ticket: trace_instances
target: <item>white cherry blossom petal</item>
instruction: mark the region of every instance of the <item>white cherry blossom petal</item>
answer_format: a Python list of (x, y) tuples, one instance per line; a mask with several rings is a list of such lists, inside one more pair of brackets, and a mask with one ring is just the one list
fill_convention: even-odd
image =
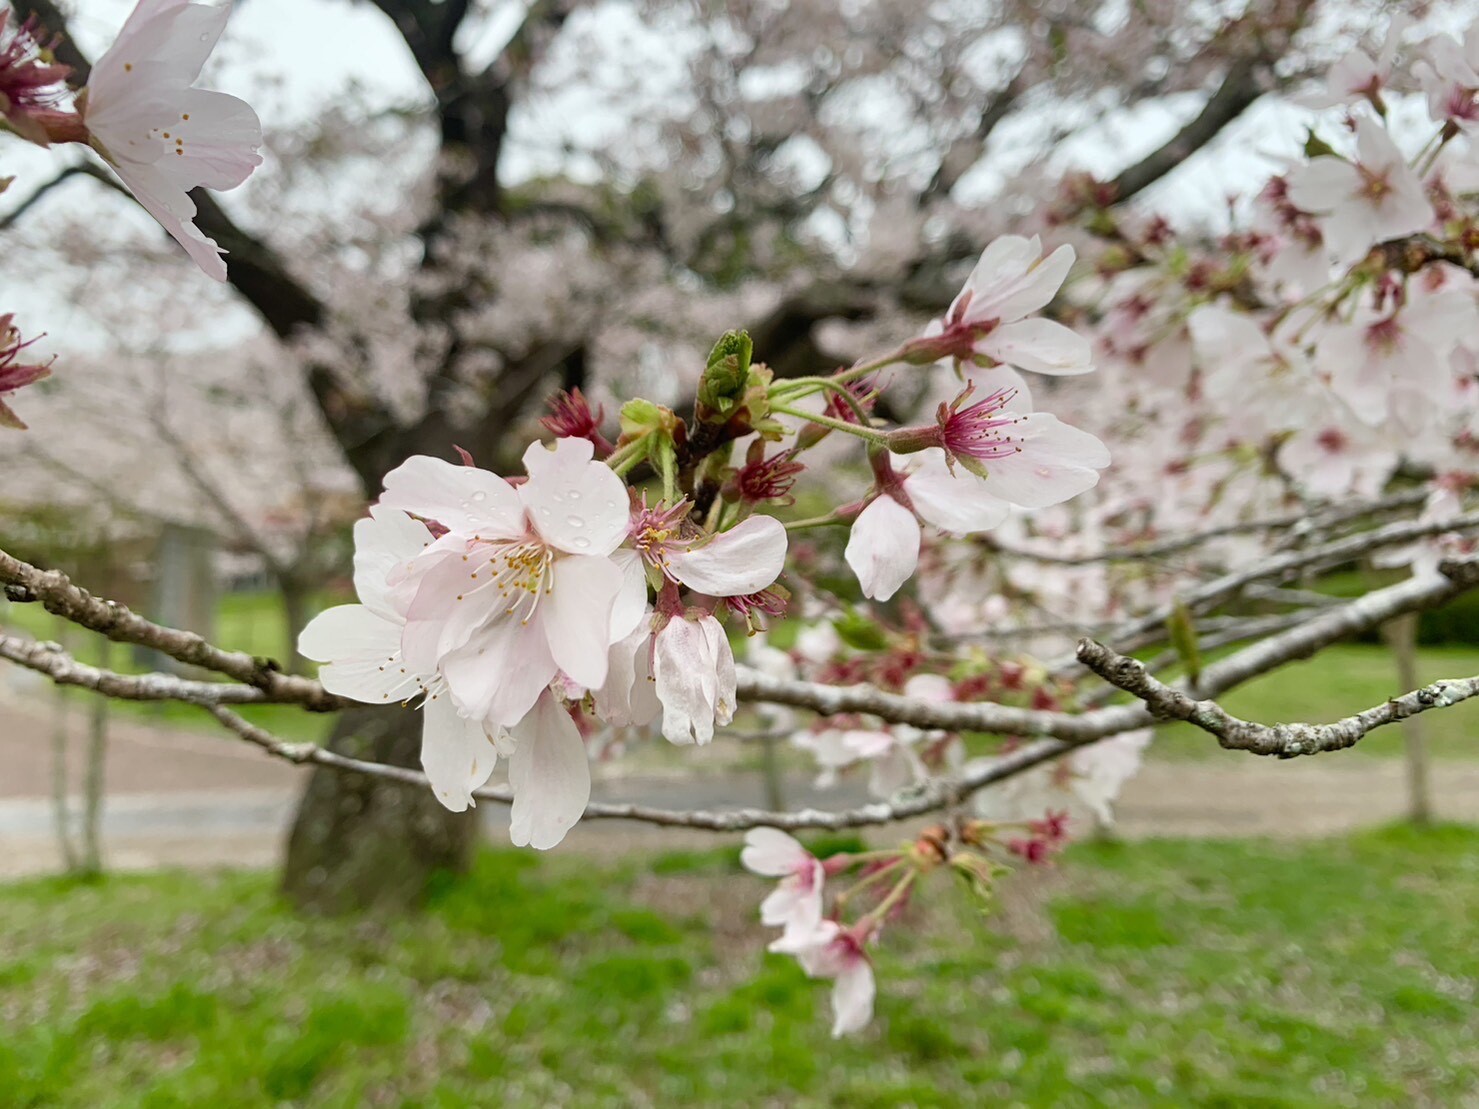
[(426, 455), (415, 455), (387, 474), (379, 504), (436, 521), (460, 536), (480, 535), (485, 538), (512, 538), (522, 535), (526, 529), (522, 503), (512, 487), (501, 477), (479, 468), (455, 464)]
[[(112, 46), (97, 59), (89, 76), (90, 101), (99, 88), (104, 91), (102, 109), (112, 110), (121, 98), (125, 106), (132, 96), (118, 97), (117, 90), (127, 91), (130, 85), (172, 85), (185, 88), (196, 81), (225, 28), (232, 6), (229, 2), (221, 5), (189, 3), (184, 0), (140, 0), (121, 28)], [(97, 103), (89, 103), (90, 110), (99, 110)]]
[(853, 523), (844, 557), (857, 577), (864, 595), (874, 600), (885, 601), (892, 597), (913, 573), (917, 564), (920, 544), (919, 526), (912, 513), (888, 495), (881, 495), (865, 508)]
[(862, 1030), (871, 1021), (876, 993), (875, 978), (872, 967), (865, 957), (860, 956), (847, 964), (835, 977), (832, 994), (834, 1020), (831, 1032), (833, 1039)]
[(676, 553), (669, 560), (669, 569), (679, 582), (700, 593), (717, 597), (742, 596), (765, 589), (775, 581), (783, 567), (787, 549), (787, 535), (784, 525), (772, 515), (752, 515), (727, 532), (716, 535), (704, 545)]
[(993, 314), (1004, 323), (1015, 322), (1047, 306), (1060, 289), (1075, 260), (1074, 247), (1064, 244), (1040, 262), (1035, 260), (1042, 247), (1034, 236), (1033, 261), (1028, 269), (1008, 287), (1001, 289), (991, 302)]
[(507, 772), (514, 796), (511, 812), (510, 838), (514, 845), (546, 850), (558, 845), (579, 820), (589, 802), (591, 787), (590, 767), (586, 749), (573, 720), (552, 694), (545, 692), (528, 715), (509, 730), (515, 743)]
[(986, 484), (964, 471), (952, 475), (941, 452), (931, 451), (904, 480), (904, 488), (919, 515), (932, 526), (950, 534), (967, 535), (996, 528), (1010, 516), (1010, 506), (990, 491)]
[(635, 631), (649, 611), (647, 603), (648, 589), (642, 557), (635, 551), (628, 549), (618, 549), (609, 556), (611, 561), (617, 565), (623, 574), (623, 581), (612, 609), (610, 628), (610, 640), (614, 643), (625, 638)]
[(695, 743), (703, 746), (712, 740), (716, 723), (728, 724), (735, 706), (736, 672), (732, 651), (721, 627), (711, 615), (696, 620), (673, 616), (656, 635), (653, 658), (653, 674), (656, 692), (663, 708), (663, 735), (672, 743), (683, 745)]
[(421, 754), (422, 766), (437, 798), (449, 811), (462, 812), (475, 804), (472, 793), (486, 783), (496, 766), (497, 751), (481, 722), (462, 716), (447, 696), (430, 697), (422, 709), (424, 717)]
[(517, 489), (534, 527), (548, 545), (575, 555), (604, 556), (615, 550), (626, 536), (629, 519), (628, 491), (620, 478), (605, 463), (594, 461), (594, 447), (590, 440), (579, 438), (562, 438), (550, 449), (536, 442), (526, 450), (523, 460), (530, 479)]
[(592, 693), (596, 713), (602, 720), (616, 727), (645, 726), (653, 721), (662, 709), (651, 675), (652, 634), (645, 624), (612, 645), (609, 652), (606, 682)]
[(1102, 442), (1089, 433), (1065, 424), (1047, 413), (1036, 413), (1026, 418), (1013, 429), (1023, 434), (1021, 452), (986, 463), (988, 476), (983, 483), (988, 492), (1012, 504), (1027, 508), (1042, 508), (1063, 502), (1095, 486), (1099, 479), (1098, 470), (1110, 464), (1109, 454)]
[(793, 873), (812, 858), (811, 854), (797, 839), (785, 832), (771, 827), (758, 827), (749, 830), (745, 836), (740, 858), (742, 866), (753, 873), (768, 877), (783, 877)]
[(1093, 371), (1092, 350), (1087, 339), (1056, 321), (1033, 318), (1002, 325), (980, 340), (978, 349), (998, 361), (1032, 372), (1055, 375), (1077, 375)]
[(441, 669), (452, 697), (465, 714), (493, 725), (511, 726), (527, 714), (555, 676), (558, 667), (549, 651), (544, 630), (536, 625), (526, 625), (516, 619), (493, 622), (472, 636), (465, 645), (445, 655), (441, 662)]
[(371, 515), (356, 522), (353, 529), (354, 551), (354, 583), (357, 596), (365, 606), (388, 619), (405, 620), (390, 581), (393, 572), (404, 567), (431, 544), (433, 538), (425, 525), (400, 511), (378, 507), (371, 510)]
[(298, 650), (304, 657), (324, 663), (319, 672), (319, 679), (329, 693), (369, 703), (380, 704), (402, 701), (418, 693), (420, 685), (406, 667), (400, 652), (401, 625), (363, 605), (350, 604), (333, 607), (318, 614), (303, 628), (298, 641)]
[(486, 553), (480, 561), (452, 554), (445, 555), (420, 578), (413, 599), (407, 608), (402, 652), (411, 665), (423, 672), (432, 672), (446, 655), (463, 647), (475, 633), (507, 609), (507, 598), (491, 583), (494, 566)]
[(550, 653), (557, 664), (571, 679), (588, 688), (600, 687), (606, 680), (608, 648), (611, 642), (612, 611), (625, 582), (622, 570), (607, 557), (573, 556), (556, 560), (553, 566), (550, 590), (543, 600), (539, 618), (546, 633)]

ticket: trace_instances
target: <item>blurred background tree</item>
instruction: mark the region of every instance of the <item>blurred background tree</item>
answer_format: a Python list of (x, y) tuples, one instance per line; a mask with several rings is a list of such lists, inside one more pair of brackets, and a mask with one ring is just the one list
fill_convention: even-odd
[[(152, 350), (161, 334), (185, 331), (199, 311), (199, 275), (177, 266), (162, 236), (143, 243), (129, 225), (102, 239), (47, 203), (52, 190), (97, 188), (99, 204), (127, 206), (101, 173), (70, 168), (12, 206), (5, 273), (47, 274), (103, 320), (114, 370), (123, 350), (141, 362), (130, 415), (97, 392), (110, 445), (138, 421), (169, 457), (88, 466), (51, 455), (43, 468), (126, 512), (172, 516), (184, 503), (226, 543), (255, 554), (282, 595), (290, 629), (300, 625), (312, 594), (342, 562), (343, 548), (321, 542), (378, 492), (384, 472), (415, 452), (445, 456), (453, 443), (495, 468), (553, 390), (581, 387), (598, 400), (639, 394), (674, 402), (690, 393), (712, 334), (748, 319), (758, 355), (784, 375), (851, 361), (879, 330), (897, 333), (942, 310), (983, 243), (997, 233), (1114, 209), (1148, 192), (1254, 111), (1276, 111), (1279, 90), (1327, 64), (1384, 17), (1385, 4), (1256, 0), (1229, 18), (1222, 4), (794, 0), (788, 3), (365, 0), (395, 28), (423, 80), (420, 93), (390, 108), (368, 108), (351, 89), (330, 99), (310, 122), (269, 133), (273, 165), (225, 205), (197, 190), (200, 228), (229, 250), (231, 291), (258, 319), (243, 344), (197, 337), (194, 349)], [(299, 905), (340, 909), (377, 900), (417, 901), (434, 870), (464, 867), (474, 825), (418, 789), (318, 771), (303, 798), (288, 849), (283, 885)], [(364, 758), (415, 766), (420, 726), (414, 714), (362, 712), (339, 719), (329, 745)], [(88, 63), (53, 0), (13, 0), (13, 8), (61, 36), (58, 55), (82, 82)], [(293, 504), (248, 505), (229, 473), (293, 472)], [(156, 468), (176, 471), (166, 513), (136, 501)], [(197, 441), (191, 432), (219, 427), (221, 412), (248, 413), (239, 442)], [(168, 361), (198, 388), (150, 388)], [(1225, 174), (1196, 214), (1214, 222)], [(70, 407), (83, 378), (64, 386)]]

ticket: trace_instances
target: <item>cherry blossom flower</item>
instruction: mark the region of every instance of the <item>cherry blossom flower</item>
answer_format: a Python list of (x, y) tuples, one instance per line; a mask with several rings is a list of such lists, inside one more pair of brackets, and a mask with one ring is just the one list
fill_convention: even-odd
[(672, 744), (708, 744), (713, 738), (715, 725), (726, 725), (731, 722), (736, 704), (737, 675), (733, 653), (722, 626), (711, 614), (694, 611), (672, 615), (654, 637), (652, 671), (657, 696), (663, 707), (663, 734)]
[(1447, 355), (1474, 321), (1475, 307), (1472, 292), (1454, 288), (1431, 294), (1415, 292), (1402, 308), (1384, 314), (1368, 308), (1351, 323), (1331, 325), (1316, 346), (1317, 363), (1328, 373), (1331, 389), (1348, 405), (1362, 422), (1375, 427), (1393, 415), (1409, 432), (1419, 431), (1437, 407), (1436, 400), (1448, 387)]
[(746, 869), (760, 876), (780, 879), (778, 886), (761, 904), (761, 919), (765, 925), (783, 927), (785, 936), (810, 935), (820, 926), (822, 919), (825, 870), (822, 863), (792, 836), (775, 828), (759, 827), (750, 830), (745, 837), (745, 846), (741, 853), (741, 863)]
[[(849, 739), (861, 757), (868, 762), (870, 771), (868, 789), (876, 797), (887, 799), (928, 777), (928, 770), (913, 747), (923, 733), (913, 729), (890, 727), (871, 734), (855, 731), (849, 733)], [(864, 745), (858, 741), (866, 735), (872, 741)]]
[[(1291, 339), (1305, 322), (1306, 316), (1292, 312), (1270, 336), (1249, 316), (1210, 304), (1193, 311), (1187, 322), (1202, 371), (1204, 394), (1218, 411), (1240, 410), (1240, 420), (1256, 430), (1277, 431), (1302, 426), (1324, 408), (1326, 394), (1307, 355)], [(1246, 404), (1250, 391), (1260, 397), (1257, 405)]]
[(64, 80), (70, 72), (70, 67), (54, 63), (44, 56), (35, 34), (37, 24), (34, 16), (17, 27), (8, 25), (13, 13), (9, 8), (0, 11), (0, 116), (21, 137), (44, 146), (51, 141), (48, 124), (55, 125), (54, 118), (61, 115), (57, 108), (69, 94)]
[(22, 430), (27, 426), (6, 403), (6, 395), (50, 376), (50, 363), (20, 364), (17, 360), (21, 352), (37, 340), (23, 341), (18, 331), (12, 324), (13, 314), (0, 315), (0, 425)]
[(911, 343), (906, 353), (910, 361), (934, 361), (948, 356), (960, 363), (983, 365), (1004, 364), (1039, 373), (1060, 375), (1086, 373), (1093, 369), (1090, 344), (1066, 326), (1047, 319), (1029, 318), (1046, 306), (1057, 293), (1075, 260), (1074, 248), (1064, 244), (1043, 260), (1039, 237), (1002, 236), (988, 246), (943, 319), (933, 322), (921, 338)]
[[(894, 747), (894, 737), (883, 727), (843, 726), (828, 726), (819, 722), (810, 728), (794, 733), (792, 743), (797, 747), (808, 752), (815, 760), (819, 769), (815, 784), (818, 789), (834, 788), (839, 779), (839, 772), (862, 761), (869, 761), (873, 766)], [(889, 796), (893, 790), (874, 791), (876, 795)]]
[(1330, 279), (1331, 262), (1319, 220), (1294, 204), (1289, 195), (1289, 179), (1285, 176), (1275, 176), (1254, 198), (1252, 227), (1261, 247), (1254, 255), (1254, 270), (1275, 286), (1284, 286), (1299, 292), (1313, 291), (1325, 285)]
[[(1001, 785), (976, 793), (974, 802), (977, 813), (985, 819), (1002, 822), (1035, 820), (1050, 812), (1066, 812), (1074, 829), (1097, 824), (1108, 828), (1114, 821), (1112, 806), (1125, 784), (1140, 769), (1144, 750), (1154, 736), (1151, 730), (1141, 729), (1078, 747), (1061, 759), (1016, 776)], [(966, 772), (971, 773), (982, 759), (966, 764)]]
[(316, 616), (301, 632), (298, 647), (303, 656), (324, 663), (318, 677), (330, 693), (374, 704), (406, 703), (418, 698), (425, 713), (421, 760), (436, 796), (449, 810), (461, 812), (473, 804), (472, 792), (486, 782), (496, 766), (498, 736), (490, 735), (479, 720), (465, 718), (456, 710), (435, 667), (418, 669), (408, 665), (400, 650), (408, 596), (391, 581), (433, 542), (428, 527), (402, 512), (380, 506), (355, 525), (354, 582), (360, 603), (333, 607)]
[(944, 452), (948, 469), (958, 464), (983, 481), (989, 480), (988, 492), (1006, 502), (1025, 508), (1049, 507), (1084, 492), (1098, 483), (1098, 470), (1109, 464), (1108, 452), (1097, 438), (1046, 413), (1010, 410), (1017, 391), (1009, 388), (999, 390), (975, 403), (962, 407), (974, 391), (968, 385), (950, 405), (941, 405), (937, 413), (938, 445)]
[(1326, 243), (1336, 258), (1346, 265), (1358, 261), (1373, 244), (1424, 229), (1435, 217), (1420, 179), (1408, 166), (1381, 122), (1364, 114), (1356, 123), (1357, 152), (1354, 163), (1331, 155), (1318, 156), (1289, 175), (1289, 197), (1300, 208), (1323, 216), (1322, 229)]
[(1402, 37), (1412, 20), (1399, 12), (1391, 20), (1384, 37), (1382, 47), (1376, 59), (1359, 48), (1351, 49), (1335, 61), (1326, 74), (1322, 92), (1297, 98), (1305, 106), (1318, 109), (1350, 105), (1365, 100), (1379, 112), (1385, 112), (1383, 93), (1390, 83), (1394, 59)]
[(217, 6), (177, 0), (140, 0), (110, 49), (97, 59), (79, 103), (92, 145), (112, 166), (142, 206), (174, 237), (207, 275), (221, 282), (227, 278), (220, 247), (193, 224), (197, 209), (187, 193), (197, 186), (226, 191), (242, 184), (262, 159), (257, 152), (262, 142), (260, 121), (250, 105), (231, 95), (192, 87), (226, 25), (230, 3)]
[(864, 949), (866, 936), (857, 929), (845, 929), (833, 920), (824, 920), (810, 933), (787, 933), (768, 946), (771, 952), (794, 955), (808, 977), (830, 979), (834, 982), (831, 1000), (834, 1017), (831, 1033), (835, 1039), (859, 1031), (871, 1021), (876, 993), (876, 985), (871, 963)]
[[(946, 533), (965, 535), (998, 527), (1009, 515), (1011, 506), (1042, 509), (1073, 497), (1098, 483), (1098, 471), (1109, 464), (1109, 454), (1099, 439), (1045, 413), (1006, 412), (1015, 395), (1004, 389), (963, 412), (942, 407), (939, 427), (900, 429), (898, 442), (916, 450), (902, 461), (906, 471), (901, 475), (884, 456), (874, 460), (879, 492), (854, 521), (844, 556), (870, 599), (888, 600), (915, 571), (921, 538), (914, 516)], [(917, 449), (927, 442), (951, 443), (955, 462), (969, 462), (971, 472), (955, 473), (944, 445)]]
[(1427, 99), (1429, 111), (1433, 119), (1470, 133), (1479, 130), (1479, 27), (1470, 27), (1461, 42), (1448, 34), (1432, 36), (1421, 45), (1422, 59), (1412, 68)]
[(1351, 495), (1375, 499), (1399, 464), (1400, 454), (1391, 442), (1372, 430), (1362, 427), (1339, 426), (1330, 422), (1319, 422), (1300, 427), (1280, 447), (1278, 454), (1279, 465), (1306, 491), (1319, 497), (1336, 498)]
[(594, 446), (587, 439), (559, 439), (552, 450), (536, 442), (523, 455), (529, 478), (516, 488), (492, 473), (417, 455), (387, 475), (380, 504), (436, 521), (448, 530), (405, 573), (412, 593), (402, 645), (409, 664), (419, 671), (439, 670), (463, 713), (492, 727), (520, 722), (560, 670), (584, 688), (599, 688), (606, 680), (610, 644), (630, 633), (642, 614), (640, 599), (624, 627), (612, 626), (619, 595), (633, 588), (621, 567), (609, 557), (627, 533), (626, 487), (608, 467), (593, 459)]
[(644, 505), (634, 513), (630, 528), (633, 546), (645, 563), (668, 579), (702, 594), (715, 597), (737, 597), (757, 593), (772, 584), (783, 569), (787, 546), (787, 533), (778, 519), (765, 515), (750, 516), (726, 532), (708, 535), (686, 524), (691, 502), (685, 501), (672, 508), (650, 509)]
[(1170, 275), (1132, 270), (1117, 275), (1110, 281), (1105, 293), (1107, 308), (1095, 335), (1105, 356), (1122, 361), (1132, 369), (1131, 385), (1141, 390), (1182, 392), (1186, 385), (1190, 363), (1186, 329), (1177, 317), (1175, 294), (1177, 282)]

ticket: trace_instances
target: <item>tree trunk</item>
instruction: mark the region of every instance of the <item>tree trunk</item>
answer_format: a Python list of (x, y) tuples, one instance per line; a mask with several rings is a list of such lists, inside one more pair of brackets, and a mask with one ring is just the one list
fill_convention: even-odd
[[(1412, 716), (1401, 723), (1404, 740), (1406, 776), (1408, 795), (1408, 818), (1413, 824), (1422, 826), (1432, 822), (1432, 804), (1429, 777), (1429, 761), (1424, 731), (1424, 719), (1420, 716)], [(1421, 686), (1417, 665), (1417, 645), (1418, 613), (1407, 613), (1383, 625), (1383, 632), (1396, 661), (1398, 685), (1404, 693)]]
[[(369, 909), (404, 911), (418, 907), (426, 896), (431, 878), (440, 872), (461, 872), (467, 868), (478, 827), (474, 812), (448, 813), (429, 789), (327, 768), (315, 768), (303, 797), (288, 841), (282, 879), (283, 892), (300, 909), (324, 913), (343, 913)], [(368, 707), (344, 711), (337, 719), (328, 746), (334, 751), (362, 759), (401, 766), (418, 766), (422, 715), (404, 708)]]
[[(104, 803), (104, 779), (110, 703), (108, 697), (98, 696), (92, 699), (84, 776), (84, 809), (83, 813), (81, 873), (90, 876), (100, 875), (103, 869), (101, 845), (101, 822)], [(99, 666), (104, 669), (110, 669), (114, 645), (109, 639), (99, 639)]]
[[(53, 686), (52, 771), (51, 780), (53, 811), (58, 846), (64, 868), (67, 873), (74, 873), (79, 865), (72, 837), (69, 796), (68, 752), (69, 740), (68, 709), (68, 689), (60, 684)], [(57, 617), (57, 639), (65, 649), (69, 645), (71, 625)]]
[(299, 654), (297, 647), (299, 636), (307, 622), (310, 604), (310, 590), (298, 582), (290, 580), (279, 580), (279, 590), (286, 628), (287, 641), (284, 647), (290, 674), (309, 674), (308, 661)]

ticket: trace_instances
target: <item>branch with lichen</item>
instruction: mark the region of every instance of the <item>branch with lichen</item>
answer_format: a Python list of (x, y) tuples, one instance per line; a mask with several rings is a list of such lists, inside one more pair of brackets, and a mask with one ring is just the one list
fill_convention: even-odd
[(1442, 679), (1364, 711), (1327, 724), (1293, 723), (1264, 724), (1237, 718), (1213, 700), (1195, 698), (1154, 678), (1138, 660), (1118, 653), (1091, 639), (1080, 641), (1077, 657), (1100, 677), (1144, 702), (1157, 718), (1186, 721), (1216, 737), (1223, 748), (1288, 758), (1350, 748), (1377, 728), (1409, 718), (1433, 709), (1448, 707), (1479, 694), (1479, 676), (1459, 679)]

